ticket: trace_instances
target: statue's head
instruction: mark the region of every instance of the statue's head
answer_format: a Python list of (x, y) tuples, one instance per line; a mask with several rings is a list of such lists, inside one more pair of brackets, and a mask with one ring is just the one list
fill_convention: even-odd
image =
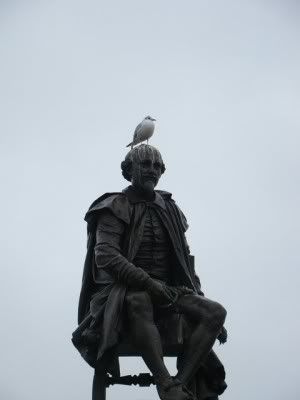
[(142, 191), (149, 192), (153, 191), (165, 169), (161, 154), (156, 148), (150, 145), (142, 144), (131, 149), (127, 154), (124, 161), (121, 164), (122, 173), (125, 179), (131, 182), (134, 187)]

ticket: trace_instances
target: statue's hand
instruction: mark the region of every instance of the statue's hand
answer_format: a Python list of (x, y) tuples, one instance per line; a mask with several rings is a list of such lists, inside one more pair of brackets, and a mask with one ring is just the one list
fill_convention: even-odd
[(191, 289), (185, 286), (177, 286), (173, 287), (171, 287), (169, 288), (173, 290), (177, 293), (177, 297), (178, 295), (179, 297), (184, 295), (191, 294), (195, 294), (195, 292)]
[(166, 304), (173, 303), (174, 299), (171, 292), (168, 290), (167, 286), (166, 286), (161, 283), (150, 278), (148, 282), (147, 281), (147, 285), (146, 289), (149, 294), (154, 302), (161, 305)]

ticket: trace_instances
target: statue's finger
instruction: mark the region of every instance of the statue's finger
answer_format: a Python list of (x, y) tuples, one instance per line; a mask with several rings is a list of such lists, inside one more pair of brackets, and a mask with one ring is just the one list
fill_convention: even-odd
[(166, 291), (170, 300), (171, 301), (173, 302), (176, 297), (177, 293), (176, 292), (173, 288), (166, 287)]

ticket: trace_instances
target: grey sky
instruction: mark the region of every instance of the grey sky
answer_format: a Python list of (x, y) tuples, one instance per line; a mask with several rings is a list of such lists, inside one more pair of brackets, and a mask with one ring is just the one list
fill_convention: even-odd
[[(150, 143), (161, 149), (167, 168), (159, 187), (171, 191), (188, 218), (190, 226), (188, 237), (206, 295), (223, 303), (228, 311), (229, 343), (216, 349), (226, 367), (229, 387), (222, 399), (238, 400), (295, 399), (300, 395), (299, 378), (299, 224), (300, 66), (300, 9), (297, 1), (131, 1), (0, 1), (0, 110), (1, 170), (1, 328), (0, 397), (4, 400), (77, 400), (90, 399), (92, 372), (70, 344), (71, 331), (76, 327), (77, 304), (86, 242), (86, 234), (83, 216), (90, 203), (103, 192), (121, 190), (126, 184), (120, 173), (120, 165), (136, 124), (148, 113), (157, 119), (157, 128)], [(109, 390), (108, 399), (117, 400), (121, 395), (136, 400), (154, 398), (154, 388), (139, 390), (117, 386)], [(123, 372), (146, 370), (141, 361), (123, 360)]]

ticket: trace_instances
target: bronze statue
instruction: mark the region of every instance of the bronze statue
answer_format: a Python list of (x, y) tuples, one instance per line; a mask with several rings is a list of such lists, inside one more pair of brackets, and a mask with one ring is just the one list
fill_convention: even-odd
[[(73, 335), (73, 343), (87, 362), (95, 368), (99, 368), (114, 376), (119, 376), (118, 356), (116, 352), (117, 345), (124, 339), (129, 340), (141, 355), (152, 374), (159, 396), (163, 400), (215, 400), (226, 388), (224, 367), (211, 349), (217, 337), (222, 344), (227, 340), (227, 333), (223, 325), (227, 313), (222, 305), (205, 297), (201, 289), (199, 278), (195, 273), (193, 262), (185, 236), (185, 232), (188, 226), (184, 215), (168, 192), (154, 190), (165, 168), (160, 151), (149, 145), (142, 144), (130, 150), (121, 165), (123, 176), (132, 184), (121, 192), (104, 194), (92, 204), (85, 217), (88, 224), (88, 247), (84, 270), (78, 317), (79, 326)], [(176, 336), (175, 340), (183, 344), (183, 350), (178, 357), (178, 374), (172, 378), (163, 362), (163, 343), (172, 341), (171, 335)]]

